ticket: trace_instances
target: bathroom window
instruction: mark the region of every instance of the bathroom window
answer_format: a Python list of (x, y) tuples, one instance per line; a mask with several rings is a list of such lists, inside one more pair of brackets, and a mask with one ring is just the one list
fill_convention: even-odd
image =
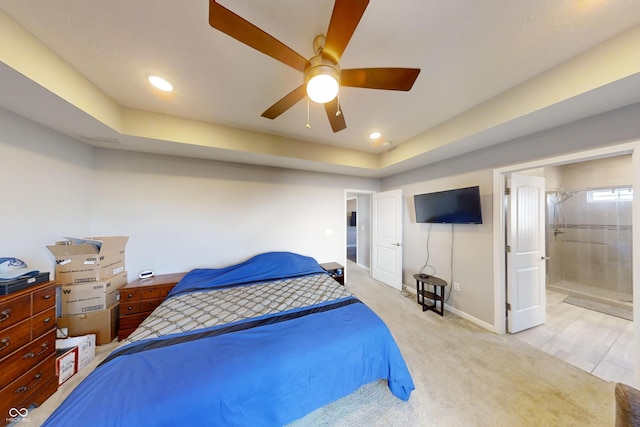
[(600, 189), (596, 190), (591, 190), (587, 191), (587, 201), (591, 203), (598, 202), (624, 202), (633, 200), (633, 189), (629, 187), (623, 188)]

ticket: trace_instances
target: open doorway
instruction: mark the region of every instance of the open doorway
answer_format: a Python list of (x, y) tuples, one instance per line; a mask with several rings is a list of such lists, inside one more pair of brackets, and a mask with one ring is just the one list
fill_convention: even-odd
[(617, 313), (625, 317), (631, 317), (633, 297), (632, 278), (632, 205), (634, 193), (632, 183), (632, 160), (630, 155), (623, 155), (544, 168), (547, 179), (546, 194), (546, 218), (547, 288), (570, 295), (576, 304), (594, 302), (594, 308), (611, 306), (611, 312), (618, 307), (629, 314)]
[(347, 238), (346, 247), (347, 255), (347, 259), (357, 264), (357, 218), (358, 214), (357, 207), (357, 199), (354, 195), (354, 197), (347, 198), (346, 204), (347, 216), (346, 220), (347, 226), (346, 234)]
[(345, 190), (345, 197), (346, 223), (346, 258), (355, 263), (360, 267), (368, 270), (370, 268), (371, 236), (371, 196), (372, 192), (353, 190)]
[[(630, 161), (626, 187), (631, 183), (632, 187), (640, 188), (640, 175), (636, 171), (640, 165), (640, 160), (637, 155), (633, 155), (638, 143), (631, 143), (614, 147), (606, 148), (519, 165), (509, 167), (494, 171), (494, 188), (495, 194), (504, 194), (504, 176), (514, 172), (520, 173), (534, 169), (544, 170), (559, 167), (570, 164), (575, 164), (613, 158), (615, 156), (625, 156)], [(598, 236), (604, 239), (607, 231), (602, 229), (612, 228), (613, 233), (626, 232), (630, 239), (638, 241), (638, 232), (630, 225), (620, 223), (614, 226), (606, 227), (596, 227), (603, 224), (588, 224), (577, 220), (564, 226), (564, 222), (557, 213), (556, 218), (560, 222), (552, 224), (551, 233), (557, 228), (559, 232), (556, 236), (565, 236), (570, 228), (575, 231), (574, 236), (563, 245), (586, 245), (587, 257), (575, 248), (568, 250), (572, 256), (579, 256), (583, 257), (580, 262), (586, 268), (592, 268), (595, 264), (589, 257), (599, 257), (598, 251), (602, 251), (605, 245), (597, 245), (603, 247), (588, 249), (588, 247), (605, 241), (596, 241), (590, 237)], [(496, 301), (495, 319), (498, 333), (506, 333), (506, 310), (504, 310), (506, 298), (505, 276), (506, 266), (504, 251), (505, 234), (504, 229), (506, 221), (501, 198), (497, 197), (494, 201), (495, 222), (500, 225), (495, 228), (494, 235), (496, 246), (496, 260), (494, 264), (496, 275), (495, 291)], [(627, 342), (624, 349), (629, 355), (631, 378), (620, 382), (635, 383), (640, 383), (640, 375), (638, 363), (640, 359), (640, 333), (633, 331), (633, 323), (630, 328), (618, 333), (618, 336), (627, 336)], [(639, 282), (632, 272), (639, 263), (639, 257), (635, 253), (630, 255), (630, 259), (625, 268), (631, 279), (630, 291), (637, 294)], [(568, 195), (563, 192), (564, 187), (553, 183), (552, 178), (549, 185), (553, 187), (547, 195), (557, 202), (564, 200), (566, 205)], [(639, 216), (636, 202), (632, 202), (633, 212), (629, 212), (629, 220), (637, 225)], [(551, 340), (550, 336), (546, 332), (530, 339), (536, 341)], [(593, 335), (594, 328), (587, 326), (585, 330), (586, 339)], [(639, 307), (638, 301), (634, 301), (632, 305), (637, 318)], [(564, 266), (569, 273), (572, 268), (569, 260), (565, 260)], [(595, 162), (591, 165), (597, 165), (596, 170), (603, 172), (602, 163)], [(624, 187), (609, 181), (604, 187)], [(556, 274), (554, 267), (550, 266), (550, 274)], [(549, 248), (547, 254), (553, 257), (553, 253)], [(602, 185), (587, 185), (591, 187), (603, 187)], [(575, 208), (584, 211), (584, 205)], [(612, 255), (613, 258), (620, 256), (624, 259), (624, 255)], [(578, 182), (585, 182), (584, 178), (579, 178)], [(572, 336), (580, 334), (574, 330)], [(613, 178), (608, 173), (607, 179)], [(554, 206), (552, 202), (552, 218)], [(554, 298), (548, 298), (552, 303)], [(528, 331), (524, 333), (535, 335)], [(605, 274), (600, 270), (598, 274)], [(566, 318), (560, 322), (567, 322)], [(552, 174), (547, 175), (553, 178)]]
[(633, 200), (631, 155), (624, 155), (571, 163), (519, 172), (544, 177), (544, 238), (546, 273), (543, 286), (546, 320), (541, 325), (516, 333), (515, 338), (565, 361), (604, 380), (633, 385), (633, 342), (631, 242), (632, 198)]

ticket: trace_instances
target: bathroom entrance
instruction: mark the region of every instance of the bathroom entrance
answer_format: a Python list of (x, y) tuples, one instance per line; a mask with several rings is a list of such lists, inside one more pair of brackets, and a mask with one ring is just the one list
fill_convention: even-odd
[(545, 224), (546, 280), (546, 322), (542, 325), (517, 333), (514, 337), (607, 381), (618, 382), (634, 385), (636, 358), (634, 354), (633, 293), (632, 216), (632, 155), (621, 155), (528, 170), (524, 173), (545, 177), (545, 197), (546, 201)]
[(567, 302), (579, 305), (592, 306), (613, 315), (630, 318), (633, 304), (632, 265), (632, 201), (633, 200), (631, 154), (545, 168), (546, 186), (546, 219), (547, 289), (570, 295)]

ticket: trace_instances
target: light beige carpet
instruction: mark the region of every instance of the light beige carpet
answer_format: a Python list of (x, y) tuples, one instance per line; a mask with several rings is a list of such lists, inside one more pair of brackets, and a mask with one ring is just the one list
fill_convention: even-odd
[[(383, 381), (367, 385), (350, 395), (314, 412), (292, 425), (299, 426), (448, 426), (613, 426), (615, 414), (614, 385), (597, 378), (509, 336), (496, 335), (448, 312), (442, 317), (431, 312), (423, 312), (413, 298), (404, 297), (399, 292), (371, 279), (366, 271), (349, 262), (347, 288), (378, 313), (387, 324), (401, 349), (417, 387), (408, 402), (401, 401), (392, 395)], [(32, 411), (30, 427), (39, 425), (81, 378), (78, 374), (41, 407)], [(100, 347), (101, 356), (114, 347)]]
[(400, 347), (414, 379), (416, 389), (408, 402), (402, 402), (392, 395), (383, 381), (363, 387), (353, 394), (321, 409), (300, 421), (300, 425), (328, 426), (613, 426), (615, 418), (614, 384), (606, 382), (511, 337), (497, 335), (445, 311), (445, 316), (441, 317), (431, 312), (423, 312), (412, 297), (403, 297), (399, 292), (371, 279), (366, 271), (349, 262), (347, 288), (378, 313), (388, 325)]

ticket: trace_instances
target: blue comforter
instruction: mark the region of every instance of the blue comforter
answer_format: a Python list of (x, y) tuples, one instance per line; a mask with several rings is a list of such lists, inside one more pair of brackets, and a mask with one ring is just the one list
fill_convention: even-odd
[[(137, 342), (117, 349), (79, 385), (46, 422), (45, 426), (167, 426), (186, 425), (219, 426), (279, 426), (293, 421), (320, 407), (351, 393), (364, 384), (380, 379), (387, 379), (391, 393), (406, 401), (415, 387), (397, 346), (385, 324), (376, 314), (353, 296), (321, 304), (200, 330)], [(188, 283), (177, 285), (183, 288), (192, 286)]]

